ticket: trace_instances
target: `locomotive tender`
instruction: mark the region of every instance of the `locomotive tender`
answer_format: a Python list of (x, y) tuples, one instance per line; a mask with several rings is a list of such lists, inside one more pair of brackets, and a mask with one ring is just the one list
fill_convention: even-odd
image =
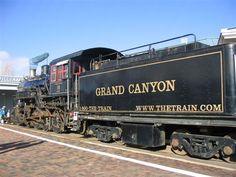
[[(109, 142), (121, 139), (125, 144), (146, 147), (160, 147), (170, 143), (173, 151), (178, 154), (188, 153), (192, 157), (211, 158), (219, 153), (224, 160), (230, 160), (236, 153), (236, 45), (235, 43), (210, 46), (196, 41), (195, 35), (193, 43), (169, 47), (157, 50), (150, 48), (154, 45), (193, 35), (189, 34), (119, 52), (108, 48), (93, 48), (79, 51), (54, 60), (50, 64), (50, 72), (45, 72), (40, 76), (26, 80), (16, 95), (17, 104), (12, 121), (16, 123), (46, 130), (52, 130), (58, 133), (70, 130), (81, 134), (95, 136), (99, 141)], [(124, 55), (122, 53), (145, 47), (150, 47), (146, 51)]]

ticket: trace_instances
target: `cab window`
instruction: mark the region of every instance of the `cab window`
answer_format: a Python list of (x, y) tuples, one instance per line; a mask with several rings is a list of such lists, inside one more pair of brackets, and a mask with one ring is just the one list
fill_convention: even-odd
[(81, 66), (79, 62), (73, 62), (73, 74), (76, 75), (80, 75), (81, 71)]
[(68, 78), (68, 64), (64, 64), (66, 65), (63, 65), (63, 76), (64, 80), (66, 78)]
[(57, 68), (56, 70), (56, 65), (52, 65), (51, 68), (51, 73), (50, 71), (51, 75), (50, 76), (51, 82), (55, 82), (56, 80), (56, 72)]
[(50, 76), (51, 82), (62, 81), (60, 80), (64, 79), (68, 78), (68, 64), (58, 65), (58, 67), (55, 63), (55, 65), (52, 65), (51, 68), (51, 74)]
[(62, 65), (58, 65), (60, 66), (57, 66), (57, 81), (61, 81), (62, 79), (63, 70), (63, 66)]

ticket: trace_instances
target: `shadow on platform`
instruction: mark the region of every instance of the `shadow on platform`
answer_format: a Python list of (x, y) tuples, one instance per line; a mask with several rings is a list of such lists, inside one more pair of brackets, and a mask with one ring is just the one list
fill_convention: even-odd
[(37, 145), (44, 143), (46, 141), (30, 141), (24, 142), (26, 141), (18, 141), (9, 143), (1, 144), (0, 145), (0, 154), (6, 153), (14, 150), (22, 149)]

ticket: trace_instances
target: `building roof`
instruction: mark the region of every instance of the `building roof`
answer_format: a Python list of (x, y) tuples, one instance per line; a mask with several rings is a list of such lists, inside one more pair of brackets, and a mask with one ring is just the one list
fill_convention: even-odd
[(232, 43), (236, 42), (236, 27), (232, 28), (227, 28), (221, 29), (221, 33), (218, 41), (218, 44), (223, 44)]

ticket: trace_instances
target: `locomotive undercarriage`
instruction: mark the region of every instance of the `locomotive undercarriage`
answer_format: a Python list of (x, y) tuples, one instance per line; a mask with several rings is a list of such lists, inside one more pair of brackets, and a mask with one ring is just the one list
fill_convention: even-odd
[[(76, 114), (77, 118), (77, 122), (80, 126), (80, 131), (77, 127), (77, 132), (83, 132), (82, 134), (94, 136), (100, 141), (105, 142), (110, 142), (120, 140), (125, 144), (138, 147), (163, 147), (167, 144), (171, 145), (171, 149), (175, 154), (182, 155), (187, 155), (194, 157), (205, 159), (209, 159), (214, 157), (223, 159), (224, 161), (231, 162), (235, 162), (236, 158), (236, 134), (228, 132), (222, 132), (223, 127), (214, 128), (201, 126), (198, 127), (194, 126), (186, 126), (178, 124), (172, 125), (149, 123), (135, 123), (123, 122), (119, 121), (107, 122), (103, 120), (97, 120), (100, 118), (96, 115), (95, 121), (93, 115), (84, 115)], [(234, 127), (229, 131), (234, 132)], [(115, 118), (113, 116), (113, 121)]]
[(209, 159), (215, 156), (219, 156), (224, 160), (228, 162), (233, 161), (235, 161), (236, 141), (236, 140), (228, 136), (224, 137), (216, 136), (201, 135), (197, 134), (193, 134), (178, 132), (173, 132), (171, 136), (170, 145), (171, 143), (172, 151), (175, 153), (179, 155), (184, 155), (188, 154), (193, 157), (196, 157), (205, 159)]
[(88, 127), (86, 133), (88, 135), (95, 136), (99, 141), (106, 142), (110, 142), (118, 140), (120, 140), (122, 131), (120, 127), (114, 126), (101, 125), (97, 124), (93, 124), (89, 126)]
[(68, 114), (66, 110), (66, 106), (65, 99), (64, 99), (60, 97), (52, 99), (47, 97), (43, 98), (41, 96), (40, 100), (35, 97), (33, 98), (21, 99), (21, 102), (16, 106), (14, 110), (13, 117), (10, 121), (16, 124), (26, 126), (32, 128), (41, 129), (47, 131), (53, 131), (57, 133), (61, 133), (66, 131), (68, 127), (69, 123), (69, 118)]

